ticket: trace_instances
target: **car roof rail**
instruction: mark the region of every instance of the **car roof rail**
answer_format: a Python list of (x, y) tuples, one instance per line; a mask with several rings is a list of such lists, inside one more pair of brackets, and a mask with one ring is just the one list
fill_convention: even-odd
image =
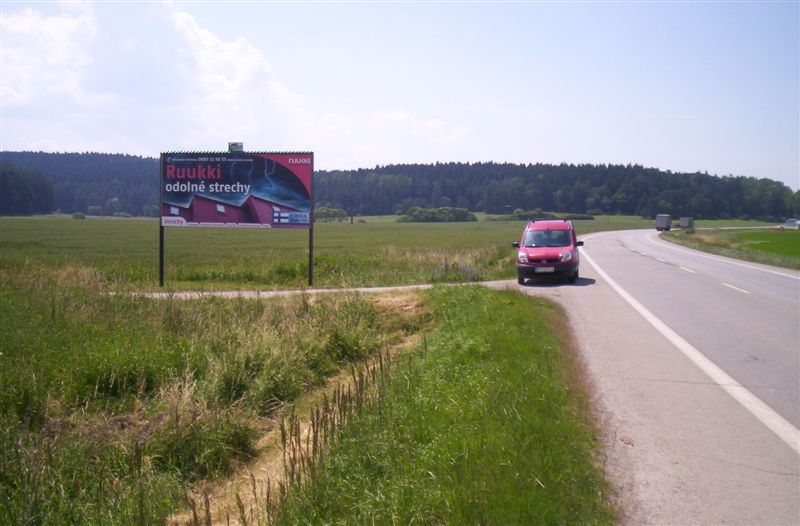
[(569, 224), (570, 220), (562, 218), (535, 218), (530, 220), (529, 219), (529, 224), (532, 223), (544, 221), (559, 221), (564, 222)]

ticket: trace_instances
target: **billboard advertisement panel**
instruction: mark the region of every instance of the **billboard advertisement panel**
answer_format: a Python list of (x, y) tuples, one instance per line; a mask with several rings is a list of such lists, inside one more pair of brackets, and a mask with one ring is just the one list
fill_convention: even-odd
[(313, 152), (254, 153), (248, 152), (176, 152), (161, 154), (161, 226), (204, 226), (290, 228), (310, 228), (312, 197)]

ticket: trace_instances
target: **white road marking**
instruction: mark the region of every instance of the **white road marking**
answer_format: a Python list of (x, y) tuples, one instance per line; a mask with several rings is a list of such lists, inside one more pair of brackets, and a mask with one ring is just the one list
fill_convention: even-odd
[(722, 285), (737, 291), (747, 294), (751, 294), (751, 292), (732, 285), (724, 282), (722, 282)]
[(683, 270), (692, 274), (696, 274), (696, 272), (692, 270), (682, 266), (678, 267), (682, 270)]
[(659, 243), (653, 238), (659, 234), (654, 233), (647, 236), (648, 240), (659, 246), (673, 250), (686, 253), (696, 257), (699, 257), (725, 263), (732, 265), (768, 273), (784, 277), (800, 280), (800, 276), (786, 273), (730, 260), (731, 259), (721, 256), (711, 255), (696, 251), (680, 248), (674, 244), (669, 242)]
[(614, 290), (648, 322), (674, 345), (691, 361), (770, 430), (782, 440), (800, 456), (800, 432), (797, 428), (753, 394), (679, 335), (634, 298), (601, 269), (599, 265), (584, 251), (582, 256)]

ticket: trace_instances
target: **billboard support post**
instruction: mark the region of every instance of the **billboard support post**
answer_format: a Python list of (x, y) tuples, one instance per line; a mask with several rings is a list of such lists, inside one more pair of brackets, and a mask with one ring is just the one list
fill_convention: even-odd
[(314, 215), (315, 203), (313, 187), (314, 185), (314, 171), (313, 156), (311, 159), (311, 170), (310, 185), (311, 189), (310, 194), (309, 219), (309, 263), (308, 284), (309, 288), (313, 287), (313, 274), (314, 252)]
[(164, 263), (165, 259), (164, 244), (164, 226), (160, 224), (159, 229), (160, 229), (159, 236), (159, 286), (162, 287), (164, 286)]
[(309, 230), (309, 263), (308, 284), (309, 288), (313, 287), (313, 270), (314, 252), (313, 248), (314, 242), (313, 229), (313, 225)]

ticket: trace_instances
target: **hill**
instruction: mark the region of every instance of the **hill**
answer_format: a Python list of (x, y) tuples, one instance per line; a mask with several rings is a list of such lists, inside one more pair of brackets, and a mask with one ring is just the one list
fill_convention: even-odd
[(528, 210), (536, 208), (558, 212), (616, 213), (652, 217), (657, 213), (670, 213), (675, 216), (688, 215), (700, 218), (760, 218), (779, 219), (797, 213), (800, 206), (800, 192), (793, 193), (785, 184), (773, 180), (748, 177), (719, 177), (703, 173), (675, 173), (634, 165), (609, 165), (462, 163), (436, 163), (379, 166), (371, 170), (334, 171), (323, 174), (315, 183), (318, 204), (365, 215), (397, 213), (412, 206), (429, 207), (452, 206), (490, 213), (508, 213), (519, 208)]
[[(512, 164), (489, 162), (385, 165), (373, 169), (318, 171), (315, 178), (315, 201), (318, 206), (343, 209), (353, 215), (380, 215), (404, 212), (410, 208), (455, 207), (490, 213), (508, 213), (516, 209), (540, 209), (559, 212), (618, 213), (651, 217), (657, 213), (670, 213), (675, 216), (690, 215), (699, 218), (746, 218), (779, 219), (800, 214), (800, 195), (778, 181), (740, 176), (719, 177), (705, 173), (677, 173), (635, 165)], [(120, 154), (78, 153), (2, 152), (2, 162), (43, 175), (52, 183), (54, 208), (66, 213), (79, 212), (109, 215), (120, 214), (154, 216), (158, 215), (158, 159)]]
[(0, 154), (3, 162), (44, 176), (52, 183), (54, 208), (65, 213), (86, 212), (98, 215), (112, 215), (119, 213), (141, 216), (157, 216), (159, 201), (158, 184), (159, 170), (158, 159), (122, 154), (19, 152), (4, 151)]

